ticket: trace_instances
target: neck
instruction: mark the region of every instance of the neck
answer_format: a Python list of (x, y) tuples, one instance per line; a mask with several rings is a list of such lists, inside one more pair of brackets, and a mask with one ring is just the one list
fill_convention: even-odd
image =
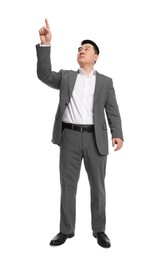
[(83, 68), (87, 75), (89, 75), (93, 68), (93, 65), (86, 64), (88, 65), (81, 65), (80, 68)]

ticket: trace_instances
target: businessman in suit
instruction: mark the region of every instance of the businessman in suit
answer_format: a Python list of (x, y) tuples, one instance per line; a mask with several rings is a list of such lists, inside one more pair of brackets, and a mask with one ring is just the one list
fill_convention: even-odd
[(50, 45), (52, 36), (49, 24), (47, 19), (45, 19), (45, 25), (39, 31), (41, 44), (36, 45), (37, 55), (37, 73), (38, 77), (42, 82), (51, 87), (60, 91), (60, 98), (53, 129), (52, 142), (60, 146), (60, 171), (61, 193), (61, 205), (60, 228), (60, 232), (51, 240), (50, 245), (55, 246), (63, 244), (68, 238), (72, 238), (75, 234), (76, 194), (82, 159), (84, 159), (84, 164), (89, 180), (91, 195), (91, 204), (92, 228), (93, 234), (100, 246), (107, 248), (111, 246), (110, 240), (105, 233), (105, 225), (106, 221), (105, 210), (105, 184), (106, 164), (108, 152), (108, 146), (107, 125), (104, 112), (105, 110), (112, 137), (112, 144), (116, 152), (123, 147), (123, 137), (120, 114), (113, 85), (112, 79), (99, 73), (94, 69), (94, 65), (98, 59), (99, 55), (99, 48), (92, 40), (84, 40), (78, 50), (77, 60), (80, 67), (78, 71), (66, 70), (61, 70), (58, 72), (52, 71), (50, 56), (51, 47)]

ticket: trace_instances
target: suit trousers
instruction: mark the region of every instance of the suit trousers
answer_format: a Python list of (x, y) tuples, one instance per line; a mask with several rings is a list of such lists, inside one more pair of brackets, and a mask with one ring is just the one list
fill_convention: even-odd
[(105, 212), (106, 199), (105, 188), (105, 179), (106, 167), (107, 155), (101, 155), (98, 151), (96, 144), (94, 131), (90, 132), (80, 132), (65, 128), (62, 133), (60, 147), (60, 172), (61, 194), (61, 199), (60, 232), (67, 234), (71, 233), (75, 231), (76, 209), (76, 201), (77, 185), (79, 178), (82, 159), (84, 159), (85, 170), (86, 170), (88, 177), (90, 186), (91, 202), (91, 216), (92, 230), (95, 232), (104, 232), (105, 230), (106, 217)]

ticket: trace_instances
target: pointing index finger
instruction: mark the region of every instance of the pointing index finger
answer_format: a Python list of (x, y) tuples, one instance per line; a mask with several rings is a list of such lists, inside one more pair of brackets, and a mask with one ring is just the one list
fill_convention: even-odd
[(50, 29), (50, 27), (47, 19), (45, 19), (45, 23), (47, 28)]

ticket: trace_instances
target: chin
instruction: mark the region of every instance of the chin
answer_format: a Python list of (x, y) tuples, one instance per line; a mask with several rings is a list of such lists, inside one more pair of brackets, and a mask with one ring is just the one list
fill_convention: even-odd
[(78, 63), (80, 66), (80, 67), (85, 64), (84, 62), (80, 61), (78, 61)]

